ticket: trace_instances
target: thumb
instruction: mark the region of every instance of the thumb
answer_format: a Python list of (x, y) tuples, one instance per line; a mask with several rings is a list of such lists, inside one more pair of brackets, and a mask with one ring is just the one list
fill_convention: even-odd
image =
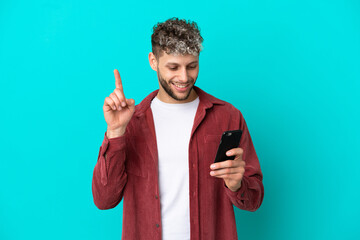
[(135, 103), (134, 99), (126, 99), (126, 103), (129, 105), (134, 105)]
[(135, 103), (134, 99), (126, 99), (126, 102), (128, 106), (130, 109), (131, 110), (133, 110), (135, 107)]

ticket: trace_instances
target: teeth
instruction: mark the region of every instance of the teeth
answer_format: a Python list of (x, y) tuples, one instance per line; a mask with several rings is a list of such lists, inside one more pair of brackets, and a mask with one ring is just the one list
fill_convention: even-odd
[(186, 88), (186, 85), (182, 85), (174, 84), (176, 87), (181, 88)]

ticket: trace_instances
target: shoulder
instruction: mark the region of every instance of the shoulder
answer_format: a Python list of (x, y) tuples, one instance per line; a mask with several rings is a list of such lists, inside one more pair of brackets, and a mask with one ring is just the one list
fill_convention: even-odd
[(238, 128), (239, 125), (243, 125), (243, 123), (245, 120), (241, 111), (237, 108), (231, 103), (224, 100), (218, 98), (210, 94), (205, 92), (200, 89), (196, 89), (199, 94), (200, 100), (200, 101), (203, 100), (203, 103), (206, 109), (207, 107), (207, 113), (209, 117), (213, 117), (217, 120), (220, 125), (225, 123), (228, 127), (233, 128)]
[(218, 98), (198, 88), (197, 87), (197, 92), (199, 92), (199, 96), (201, 101), (202, 99), (204, 104), (212, 107), (217, 110), (222, 111), (224, 111), (231, 114), (240, 114), (241, 116), (241, 111), (237, 108), (231, 103), (224, 100)]
[(151, 103), (153, 99), (154, 99), (158, 92), (158, 90), (155, 90), (152, 92), (143, 99), (140, 103), (135, 106), (135, 110), (134, 115), (135, 117), (139, 117), (143, 116), (146, 112), (151, 107)]
[(225, 119), (231, 119), (232, 121), (239, 122), (243, 119), (243, 115), (242, 115), (241, 111), (232, 104), (226, 101), (222, 100), (222, 104), (214, 104), (213, 109), (214, 107), (214, 112), (218, 115), (222, 116)]

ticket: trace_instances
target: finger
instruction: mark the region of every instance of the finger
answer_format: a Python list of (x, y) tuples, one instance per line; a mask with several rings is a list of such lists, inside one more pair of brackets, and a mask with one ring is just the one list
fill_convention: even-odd
[(115, 111), (116, 109), (120, 110), (122, 109), (120, 100), (119, 100), (117, 96), (114, 92), (110, 94), (110, 98), (114, 101), (116, 107)]
[(126, 99), (124, 95), (123, 91), (122, 91), (118, 88), (117, 87), (114, 91), (114, 92), (119, 100), (120, 102), (121, 107), (126, 107)]
[(227, 156), (235, 156), (242, 155), (243, 153), (243, 149), (241, 148), (235, 148), (231, 149), (228, 151), (226, 153)]
[(225, 168), (238, 167), (239, 164), (238, 161), (231, 160), (227, 160), (225, 161), (216, 163), (212, 164), (211, 164), (210, 168), (214, 170), (219, 169)]
[(116, 106), (114, 101), (109, 97), (106, 97), (105, 99), (104, 106), (104, 110), (107, 111), (112, 110), (116, 110)]
[(242, 160), (240, 160), (239, 163), (239, 167), (241, 167), (245, 168), (246, 164), (246, 162)]
[(235, 180), (239, 180), (243, 178), (243, 174), (241, 173), (229, 173), (219, 174), (213, 175), (210, 173), (211, 176), (224, 179)]
[(131, 106), (135, 104), (135, 100), (133, 99), (126, 99), (126, 101), (127, 105)]
[(115, 82), (116, 88), (119, 88), (122, 92), (123, 90), (122, 83), (120, 75), (118, 70), (116, 69), (114, 70)]
[(239, 169), (237, 168), (222, 168), (224, 169), (215, 170), (210, 172), (210, 175), (214, 176), (218, 176), (226, 174), (230, 174), (239, 173)]
[(135, 100), (133, 99), (126, 99), (127, 103), (128, 110), (129, 109), (132, 113), (135, 109)]

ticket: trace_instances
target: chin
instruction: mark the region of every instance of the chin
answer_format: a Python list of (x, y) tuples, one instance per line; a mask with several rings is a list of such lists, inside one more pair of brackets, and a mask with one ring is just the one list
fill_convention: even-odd
[(182, 101), (189, 99), (191, 92), (193, 88), (193, 86), (189, 86), (187, 90), (183, 92), (173, 91), (173, 96), (172, 96), (175, 100)]

